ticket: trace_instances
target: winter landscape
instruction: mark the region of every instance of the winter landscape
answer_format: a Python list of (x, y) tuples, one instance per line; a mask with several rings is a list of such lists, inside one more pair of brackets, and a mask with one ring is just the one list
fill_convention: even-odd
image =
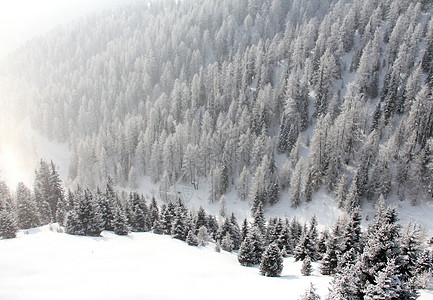
[(0, 299), (361, 299), (433, 299), (433, 0), (188, 0), (114, 1), (74, 7), (77, 17), (40, 32), (0, 56)]

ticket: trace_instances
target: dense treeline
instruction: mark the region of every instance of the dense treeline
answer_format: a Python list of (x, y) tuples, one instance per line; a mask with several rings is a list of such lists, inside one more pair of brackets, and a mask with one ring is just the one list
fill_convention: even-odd
[(283, 269), (283, 257), (293, 256), (296, 261), (303, 260), (302, 275), (309, 276), (313, 270), (311, 262), (320, 262), (320, 274), (333, 276), (329, 299), (374, 299), (378, 296), (393, 299), (415, 299), (419, 288), (424, 288), (433, 271), (433, 252), (427, 248), (426, 239), (420, 226), (411, 222), (401, 229), (395, 208), (385, 206), (383, 196), (378, 202), (375, 216), (364, 232), (361, 228), (361, 216), (357, 208), (336, 221), (331, 230), (318, 231), (316, 217), (312, 218), (309, 224), (301, 224), (295, 217), (291, 220), (278, 218), (272, 218), (266, 223), (261, 202), (257, 207), (251, 221), (245, 219), (240, 227), (234, 213), (224, 218), (209, 215), (202, 207), (197, 211), (190, 211), (180, 199), (159, 205), (154, 197), (149, 204), (144, 197), (134, 192), (120, 192), (115, 189), (113, 180), (109, 177), (104, 189), (91, 190), (79, 187), (74, 191), (64, 192), (54, 164), (42, 160), (36, 173), (34, 193), (20, 182), (13, 197), (5, 184), (1, 180), (0, 209), (0, 236), (4, 238), (14, 238), (18, 228), (27, 229), (56, 221), (65, 228), (66, 233), (87, 236), (99, 236), (104, 229), (125, 236), (130, 232), (150, 232), (168, 235), (194, 246), (205, 246), (210, 241), (216, 243), (216, 250), (236, 251), (240, 264), (244, 266), (260, 265), (260, 273), (265, 276), (279, 276)]
[(160, 185), (161, 197), (166, 199), (171, 186), (180, 181), (198, 186), (204, 182), (209, 186), (209, 200), (218, 201), (229, 189), (236, 188), (239, 198), (262, 202), (264, 206), (277, 202), (281, 190), (288, 189), (293, 207), (314, 198), (314, 193), (321, 187), (334, 194), (340, 207), (350, 210), (364, 199), (375, 201), (382, 195), (386, 198), (393, 194), (416, 203), (421, 198), (431, 198), (433, 191), (433, 101), (432, 97), (433, 73), (433, 26), (431, 1), (324, 0), (262, 1), (253, 0), (227, 1), (203, 0), (168, 1), (138, 2), (83, 19), (71, 29), (60, 29), (43, 38), (32, 41), (9, 58), (1, 78), (2, 85), (23, 92), (6, 97), (2, 105), (15, 114), (29, 117), (33, 126), (53, 140), (69, 142), (71, 152), (68, 182), (96, 188), (110, 173), (119, 185), (135, 187), (142, 176), (149, 176)]

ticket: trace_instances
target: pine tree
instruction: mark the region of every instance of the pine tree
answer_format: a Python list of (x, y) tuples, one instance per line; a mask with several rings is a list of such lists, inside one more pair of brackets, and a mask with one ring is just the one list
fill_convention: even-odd
[(194, 221), (194, 225), (196, 233), (198, 234), (199, 229), (204, 226), (205, 227), (207, 227), (208, 224), (206, 212), (202, 206), (200, 206), (199, 211), (198, 209), (197, 215)]
[(301, 274), (305, 276), (310, 276), (313, 270), (311, 263), (311, 260), (309, 256), (308, 256), (304, 259), (301, 270)]
[(234, 247), (234, 245), (229, 232), (227, 232), (225, 236), (223, 238), (221, 242), (221, 248), (226, 251), (228, 252), (232, 252)]
[(277, 244), (275, 243), (271, 243), (267, 248), (263, 255), (260, 265), (260, 274), (264, 276), (274, 277), (278, 277), (281, 275), (283, 268), (283, 259), (280, 251)]
[(337, 266), (338, 260), (338, 248), (337, 244), (338, 242), (337, 238), (333, 236), (331, 236), (328, 240), (326, 244), (326, 251), (321, 261), (320, 268), (320, 273), (323, 275), (330, 275), (334, 273)]
[(331, 283), (330, 292), (326, 299), (340, 300), (353, 299), (362, 299), (362, 290), (360, 280), (361, 274), (359, 269), (359, 265), (350, 265), (340, 272), (335, 274)]
[(4, 238), (5, 239), (15, 238), (18, 230), (17, 224), (13, 211), (12, 211), (5, 209), (0, 211), (0, 237)]
[(316, 290), (313, 284), (311, 282), (309, 286), (304, 293), (298, 300), (319, 300), (321, 299), (319, 295), (316, 292)]
[(197, 237), (198, 243), (201, 246), (206, 246), (210, 238), (209, 234), (208, 233), (207, 228), (205, 226), (201, 226), (198, 231)]
[(399, 269), (402, 274), (403, 280), (407, 281), (413, 277), (418, 271), (418, 260), (421, 255), (422, 251), (421, 247), (422, 241), (422, 233), (421, 229), (419, 225), (415, 223), (410, 222), (405, 225), (402, 231), (400, 238), (401, 260), (401, 264)]
[(198, 246), (199, 244), (198, 238), (197, 237), (193, 232), (192, 230), (189, 230), (186, 240), (187, 244), (191, 246)]
[(302, 180), (301, 175), (302, 177), (303, 160), (301, 157), (296, 165), (295, 170), (292, 176), (290, 184), (291, 204), (292, 207), (296, 208), (300, 205), (301, 201), (301, 184)]
[(27, 229), (39, 226), (40, 220), (38, 211), (36, 203), (32, 197), (30, 189), (25, 186), (21, 181), (18, 185), (16, 192), (17, 221), (19, 228), (23, 229)]
[(129, 228), (127, 223), (127, 219), (124, 212), (119, 203), (115, 204), (113, 217), (112, 224), (113, 230), (115, 234), (120, 235), (127, 235), (129, 231)]
[(408, 292), (402, 282), (399, 278), (396, 264), (394, 259), (390, 259), (387, 264), (383, 271), (380, 271), (375, 277), (374, 283), (367, 284), (365, 291), (365, 295), (364, 299), (368, 300), (379, 299), (414, 299), (409, 296)]
[(98, 207), (93, 198), (92, 193), (88, 190), (84, 190), (78, 189), (76, 192), (74, 197), (76, 202), (76, 206), (72, 212), (68, 213), (66, 220), (66, 233), (77, 235), (92, 236), (99, 236), (103, 228), (103, 221)]
[(248, 234), (249, 230), (249, 228), (247, 218), (245, 218), (242, 224), (241, 233), (241, 241), (243, 242)]
[(176, 204), (176, 206), (175, 211), (172, 223), (171, 232), (174, 238), (179, 239), (183, 241), (185, 241), (189, 230), (190, 230), (190, 222), (187, 209), (184, 205), (180, 198)]
[(264, 237), (266, 233), (266, 230), (264, 214), (263, 208), (261, 204), (259, 204), (258, 208), (254, 215), (253, 216), (253, 226), (257, 228)]
[(225, 217), (226, 215), (226, 196), (224, 195), (222, 195), (219, 200), (220, 205), (219, 210), (219, 212), (220, 216)]
[(263, 238), (259, 231), (256, 227), (252, 227), (248, 233), (248, 234), (242, 243), (238, 253), (238, 260), (242, 266), (251, 266), (259, 264), (261, 261), (263, 252), (265, 250)]

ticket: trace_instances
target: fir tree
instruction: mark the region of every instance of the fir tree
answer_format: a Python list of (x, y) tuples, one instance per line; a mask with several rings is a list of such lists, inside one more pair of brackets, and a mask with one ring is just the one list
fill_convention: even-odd
[(223, 238), (221, 242), (221, 248), (224, 250), (228, 252), (232, 252), (234, 248), (234, 245), (229, 232), (227, 232), (225, 236)]
[(199, 244), (197, 236), (194, 234), (192, 230), (189, 230), (186, 240), (187, 244), (191, 246), (198, 246)]
[(387, 264), (383, 271), (380, 271), (375, 277), (374, 283), (370, 283), (366, 285), (365, 295), (364, 299), (368, 300), (379, 299), (413, 299), (410, 294), (406, 289), (402, 282), (399, 278), (396, 264), (394, 259), (390, 259)]
[(321, 299), (319, 295), (316, 292), (316, 290), (313, 284), (311, 282), (308, 288), (307, 288), (305, 292), (298, 300), (319, 300)]
[(4, 238), (5, 239), (15, 238), (18, 230), (17, 224), (13, 211), (12, 211), (5, 209), (0, 211), (0, 237)]
[(99, 208), (95, 202), (93, 198), (92, 193), (88, 190), (84, 190), (78, 189), (75, 194), (75, 198), (76, 204), (74, 211), (67, 216), (67, 221), (66, 232), (70, 234), (78, 235), (93, 236), (99, 236), (103, 228), (103, 223)]
[(311, 274), (313, 270), (311, 263), (311, 260), (309, 256), (307, 256), (304, 260), (302, 265), (301, 272), (302, 275), (307, 276), (311, 275)]
[(206, 246), (210, 238), (208, 234), (207, 229), (205, 226), (201, 226), (198, 231), (197, 237), (198, 241), (198, 244), (201, 246)]
[(243, 242), (248, 234), (249, 230), (248, 222), (246, 218), (245, 218), (242, 224), (241, 233), (241, 242)]
[(124, 212), (120, 206), (120, 204), (116, 204), (114, 208), (114, 213), (112, 223), (113, 230), (115, 234), (120, 235), (127, 235), (129, 231), (129, 228), (127, 223), (127, 219)]
[(271, 243), (267, 248), (263, 255), (260, 265), (260, 274), (264, 276), (274, 277), (278, 277), (281, 275), (283, 268), (283, 259), (280, 251), (277, 244), (275, 243)]
[(23, 229), (27, 229), (39, 226), (40, 220), (38, 211), (36, 203), (32, 197), (31, 192), (21, 181), (18, 185), (16, 192), (17, 221), (19, 228)]
[(203, 226), (207, 227), (208, 224), (206, 212), (202, 206), (200, 206), (199, 211), (198, 209), (197, 215), (194, 221), (194, 225), (196, 233), (198, 233), (199, 229)]
[(238, 253), (238, 260), (242, 266), (251, 266), (256, 265), (260, 263), (262, 258), (262, 255), (265, 249), (263, 239), (259, 231), (256, 227), (252, 227), (246, 237), (242, 243)]

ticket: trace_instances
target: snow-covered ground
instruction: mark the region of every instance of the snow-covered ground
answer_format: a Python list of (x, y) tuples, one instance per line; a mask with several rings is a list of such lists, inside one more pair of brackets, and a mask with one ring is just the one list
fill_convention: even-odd
[(317, 292), (323, 296), (327, 294), (330, 277), (319, 276), (317, 264), (313, 264), (316, 269), (312, 276), (302, 276), (300, 272), (301, 262), (294, 263), (292, 258), (285, 259), (282, 276), (278, 278), (270, 278), (261, 276), (257, 267), (243, 267), (238, 263), (236, 254), (223, 251), (219, 253), (214, 251), (214, 245), (210, 244), (206, 247), (193, 247), (167, 236), (161, 236), (149, 233), (135, 233), (128, 236), (117, 236), (110, 232), (104, 232), (99, 238), (73, 236), (49, 230), (48, 225), (40, 228), (30, 230), (28, 235), (21, 231), (16, 239), (0, 240), (0, 299), (154, 299), (296, 299), (301, 295), (311, 282), (317, 287)]
[[(214, 245), (210, 244), (206, 247), (191, 247), (185, 243), (167, 236), (162, 236), (149, 233), (134, 233), (127, 236), (117, 236), (110, 232), (103, 232), (101, 237), (84, 237), (74, 236), (50, 230), (48, 226), (19, 232), (18, 238), (9, 240), (0, 240), (0, 299), (8, 300), (13, 299), (105, 299), (278, 299), (298, 299), (312, 281), (323, 300), (328, 291), (331, 277), (319, 275), (318, 264), (312, 263), (315, 270), (312, 276), (301, 276), (301, 262), (294, 262), (293, 258), (285, 258), (284, 269), (281, 278), (271, 278), (261, 276), (257, 267), (241, 267), (237, 260), (236, 254), (223, 251), (219, 253), (214, 251)], [(433, 291), (422, 291), (420, 299), (433, 299)]]

